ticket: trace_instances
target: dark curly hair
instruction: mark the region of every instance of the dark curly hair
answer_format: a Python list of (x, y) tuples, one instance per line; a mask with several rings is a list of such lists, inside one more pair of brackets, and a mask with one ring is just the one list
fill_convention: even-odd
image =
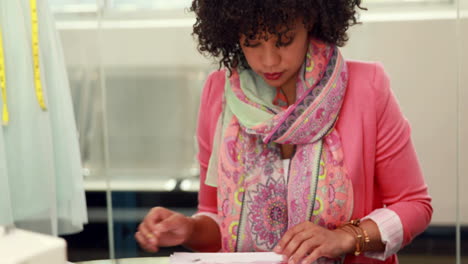
[(288, 33), (296, 18), (303, 18), (303, 22), (312, 37), (337, 46), (343, 46), (348, 39), (346, 31), (351, 26), (357, 23), (355, 7), (366, 10), (360, 6), (362, 0), (193, 0), (190, 10), (196, 14), (196, 22), (193, 27), (193, 35), (198, 37), (198, 49), (201, 53), (215, 57), (220, 58), (219, 67), (224, 66), (230, 70), (238, 66), (249, 68), (241, 49), (239, 39), (241, 35), (245, 35), (248, 39), (252, 40), (258, 37), (267, 38), (267, 34), (260, 36), (265, 33), (277, 36), (278, 41), (277, 46), (284, 45), (288, 40)]

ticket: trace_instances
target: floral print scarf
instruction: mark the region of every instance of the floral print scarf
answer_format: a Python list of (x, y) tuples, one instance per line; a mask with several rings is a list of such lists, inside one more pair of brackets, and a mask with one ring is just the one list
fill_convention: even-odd
[[(222, 252), (271, 251), (288, 229), (305, 221), (310, 221), (327, 228), (332, 229), (351, 218), (353, 199), (352, 185), (344, 165), (342, 147), (338, 131), (334, 128), (344, 99), (347, 83), (347, 68), (338, 48), (312, 39), (309, 44), (305, 61), (298, 75), (296, 88), (297, 102), (287, 108), (272, 103), (277, 96), (276, 89), (267, 85), (262, 78), (250, 70), (234, 70), (231, 76), (226, 78), (224, 107), (219, 119), (207, 175), (207, 184), (218, 187), (218, 214), (221, 219)], [(296, 150), (291, 160), (286, 178), (281, 155), (280, 144), (296, 144)]]

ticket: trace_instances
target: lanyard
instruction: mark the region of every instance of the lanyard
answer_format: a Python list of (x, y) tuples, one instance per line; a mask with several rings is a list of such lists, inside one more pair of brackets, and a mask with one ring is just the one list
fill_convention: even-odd
[(9, 120), (9, 116), (7, 102), (6, 80), (5, 67), (4, 50), (3, 46), (3, 42), (2, 31), (0, 27), (0, 82), (1, 96), (3, 104), (2, 117), (2, 123), (4, 126), (8, 125)]
[(41, 76), (39, 56), (40, 51), (39, 48), (39, 33), (37, 5), (37, 0), (30, 0), (31, 14), (31, 18), (32, 46), (32, 50), (34, 70), (34, 81), (36, 93), (39, 105), (44, 110), (48, 109), (45, 104), (42, 86), (41, 80)]

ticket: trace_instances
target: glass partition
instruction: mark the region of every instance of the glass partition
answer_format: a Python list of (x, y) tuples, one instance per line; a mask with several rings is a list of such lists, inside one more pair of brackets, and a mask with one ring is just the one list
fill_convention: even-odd
[(458, 238), (460, 242), (459, 247), (460, 263), (468, 263), (468, 194), (464, 188), (468, 185), (468, 103), (468, 33), (468, 0), (459, 0), (458, 5), (458, 45), (459, 85), (459, 93), (460, 95), (458, 100), (460, 129), (459, 130), (459, 173), (458, 177), (459, 182), (458, 186), (459, 204), (459, 229)]
[(97, 259), (105, 259), (110, 257), (109, 250), (112, 246), (109, 239), (108, 224), (111, 220), (106, 213), (107, 204), (104, 185), (97, 189), (92, 179), (98, 175), (104, 175), (105, 171), (104, 126), (103, 90), (102, 83), (105, 79), (100, 62), (101, 53), (99, 24), (98, 7), (96, 1), (53, 0), (49, 2), (55, 12), (56, 25), (62, 41), (69, 78), (73, 103), (77, 125), (81, 152), (89, 222), (85, 227), (83, 231), (77, 234), (64, 236), (67, 241), (69, 260), (73, 261)]

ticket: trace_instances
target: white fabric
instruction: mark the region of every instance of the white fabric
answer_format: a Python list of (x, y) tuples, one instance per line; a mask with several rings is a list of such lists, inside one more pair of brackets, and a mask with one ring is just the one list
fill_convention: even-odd
[(400, 250), (403, 242), (403, 227), (400, 219), (398, 215), (393, 211), (389, 209), (385, 208), (381, 208), (375, 210), (361, 220), (370, 219), (376, 223), (380, 232), (382, 242), (385, 244), (385, 252), (365, 252), (365, 256), (376, 259), (380, 260), (384, 260), (396, 253)]
[(285, 181), (287, 182), (288, 180), (289, 169), (290, 159), (283, 159), (282, 162), (283, 162), (284, 174)]
[(217, 223), (218, 226), (222, 225), (221, 224), (221, 219), (219, 215), (218, 217), (218, 214), (207, 212), (201, 212), (194, 214), (192, 217), (202, 216), (206, 216), (210, 218)]
[(183, 264), (206, 263), (229, 264), (262, 264), (266, 263), (273, 264), (279, 264), (284, 263), (282, 256), (277, 254), (273, 252), (257, 252), (223, 253), (194, 253), (180, 252), (176, 252), (170, 256), (169, 264)]
[[(49, 12), (46, 0), (37, 0), (38, 10), (40, 53), (40, 65), (43, 89), (47, 111), (41, 110), (36, 95), (34, 81), (31, 35), (31, 14), (29, 0), (0, 1), (0, 26), (3, 32), (8, 106), (10, 115), (10, 123), (6, 126), (0, 127), (0, 225), (14, 225), (20, 228), (52, 235), (65, 234), (81, 231), (87, 219), (80, 154), (69, 86), (62, 49), (52, 16)], [(0, 102), (0, 113), (1, 107), (4, 102)]]

